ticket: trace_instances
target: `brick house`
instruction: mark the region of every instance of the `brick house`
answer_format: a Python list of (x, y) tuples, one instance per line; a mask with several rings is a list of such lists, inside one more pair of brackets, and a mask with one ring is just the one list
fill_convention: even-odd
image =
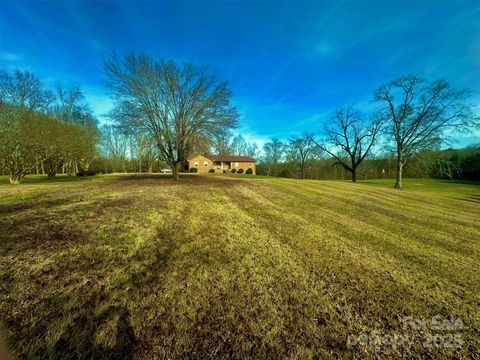
[(256, 175), (256, 160), (248, 156), (243, 156), (203, 155), (199, 154), (190, 158), (185, 162), (184, 171), (188, 171), (192, 168), (197, 168), (197, 173), (209, 173), (212, 168), (217, 173), (231, 172), (235, 168), (235, 172), (242, 168), (244, 173), (249, 169), (252, 169), (252, 173)]

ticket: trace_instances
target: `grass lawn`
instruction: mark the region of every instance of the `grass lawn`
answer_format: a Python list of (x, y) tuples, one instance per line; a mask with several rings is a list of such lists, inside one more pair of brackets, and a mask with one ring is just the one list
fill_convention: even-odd
[[(358, 182), (299, 180), (246, 177), (241, 175), (221, 176), (186, 175), (178, 183), (163, 175), (115, 175), (86, 178), (62, 178), (51, 183), (36, 176), (15, 187), (7, 184), (7, 178), (0, 178), (0, 325), (13, 353), (22, 358), (187, 358), (334, 358), (383, 357), (474, 358), (480, 348), (480, 186), (475, 183), (456, 183), (416, 179), (405, 180), (405, 191), (393, 190), (392, 180)], [(429, 321), (435, 316), (461, 319), (464, 328), (454, 332), (431, 326), (405, 327), (403, 317)], [(403, 341), (396, 346), (385, 344), (389, 335)]]

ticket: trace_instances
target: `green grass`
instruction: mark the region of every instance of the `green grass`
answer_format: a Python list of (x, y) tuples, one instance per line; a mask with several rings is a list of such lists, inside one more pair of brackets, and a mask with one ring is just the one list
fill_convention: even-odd
[[(480, 186), (476, 183), (457, 183), (417, 179), (406, 179), (404, 191), (393, 190), (392, 180), (358, 182), (299, 180), (237, 176), (185, 175), (179, 183), (160, 175), (121, 175), (88, 178), (72, 181), (62, 178), (52, 183), (38, 178), (27, 179), (24, 185), (10, 186), (4, 178), (0, 182), (0, 320), (14, 355), (23, 358), (191, 358), (350, 358), (447, 357), (472, 358), (480, 347), (480, 285), (478, 272), (480, 257)], [(461, 348), (425, 347), (423, 342), (438, 331), (403, 329), (402, 316), (428, 320), (436, 315), (460, 318), (464, 324)], [(349, 336), (363, 334), (416, 336), (410, 345), (377, 347), (346, 343)]]

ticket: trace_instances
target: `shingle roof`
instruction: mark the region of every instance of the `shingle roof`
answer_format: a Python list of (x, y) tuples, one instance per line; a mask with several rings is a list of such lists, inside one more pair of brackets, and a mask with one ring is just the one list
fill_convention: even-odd
[[(207, 155), (199, 154), (195, 156), (202, 155), (214, 161), (218, 161), (235, 162), (254, 162), (257, 161), (253, 158), (249, 156), (243, 156), (223, 155)], [(194, 157), (190, 157), (188, 160), (192, 159)]]
[(249, 156), (235, 156), (225, 155), (227, 156), (219, 155), (213, 155), (208, 157), (214, 161), (218, 161), (237, 162), (256, 162), (254, 161), (256, 160)]

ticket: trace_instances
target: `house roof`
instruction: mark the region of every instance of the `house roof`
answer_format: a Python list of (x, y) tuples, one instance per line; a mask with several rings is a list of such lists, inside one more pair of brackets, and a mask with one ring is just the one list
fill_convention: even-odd
[(238, 162), (255, 162), (256, 160), (249, 156), (243, 156), (223, 155), (208, 155), (198, 154), (194, 156), (193, 156), (188, 159), (189, 160), (197, 156), (202, 155), (208, 158), (213, 161), (217, 161)]
[(227, 156), (219, 155), (213, 155), (209, 157), (215, 161), (219, 161), (238, 162), (256, 162), (254, 161), (256, 160), (249, 156), (235, 156), (225, 155)]

